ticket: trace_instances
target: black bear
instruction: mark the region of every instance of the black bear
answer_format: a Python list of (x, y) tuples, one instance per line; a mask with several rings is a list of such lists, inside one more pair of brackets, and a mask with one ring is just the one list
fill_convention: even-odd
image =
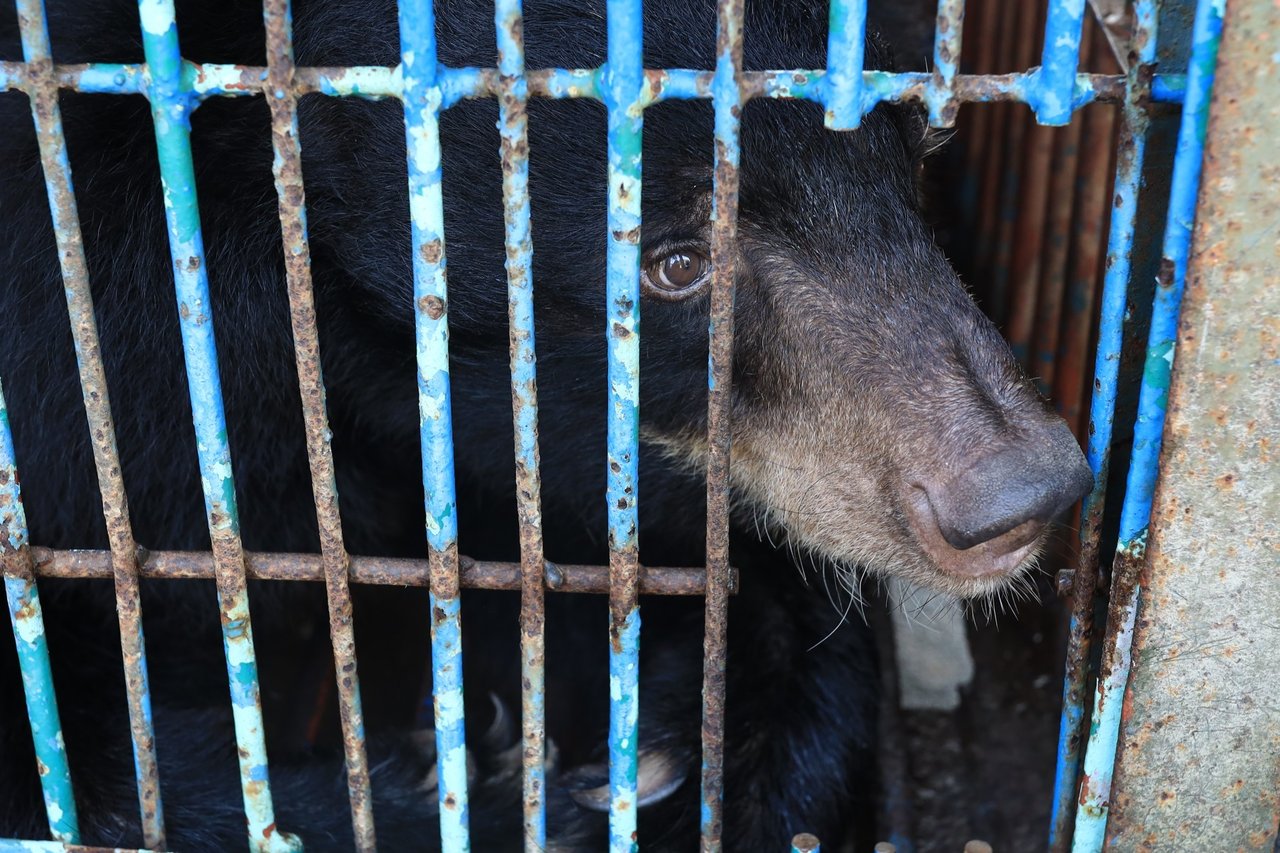
[[(1067, 428), (1035, 392), (934, 243), (921, 216), (916, 176), (927, 133), (917, 108), (881, 104), (854, 133), (827, 132), (813, 103), (754, 102), (744, 109), (733, 410), (734, 561), (743, 574), (729, 617), (725, 849), (782, 849), (792, 833), (807, 829), (833, 841), (867, 820), (876, 684), (870, 637), (856, 622), (839, 629), (825, 595), (802, 584), (776, 540), (829, 564), (845, 583), (856, 569), (893, 574), (968, 597), (993, 592), (1033, 563), (1051, 519), (1087, 491), (1090, 473)], [(344, 533), (353, 554), (424, 556), (403, 113), (398, 103), (307, 96), (299, 107), (313, 270)], [(144, 98), (63, 93), (63, 112), (126, 485), (138, 542), (154, 550), (207, 550), (153, 133)], [(319, 550), (295, 377), (266, 103), (249, 98), (208, 100), (192, 116), (197, 183), (245, 548), (256, 551)], [(599, 103), (534, 101), (529, 108), (543, 496), (547, 557), (562, 562), (605, 563), (605, 114)], [(698, 566), (703, 559), (711, 113), (708, 103), (665, 102), (645, 114), (640, 554), (646, 564)], [(104, 548), (105, 538), (46, 199), (27, 100), (15, 92), (0, 94), (0, 359), (33, 543), (58, 548)], [(481, 99), (453, 106), (441, 118), (461, 552), (478, 559), (516, 558), (507, 318), (496, 104)], [(143, 602), (169, 844), (176, 849), (227, 850), (245, 844), (217, 614), (209, 582), (146, 581)], [(42, 581), (46, 623), (85, 843), (140, 845), (112, 599), (101, 583)], [(259, 583), (252, 590), (277, 820), (314, 849), (350, 849), (353, 836), (330, 725), (315, 738), (298, 734), (318, 703), (304, 676), (326, 634), (320, 589)], [(357, 630), (379, 836), (386, 849), (432, 849), (436, 843), (429, 740), (410, 735), (428, 646), (424, 595), (396, 589), (357, 589)], [(701, 601), (665, 599), (643, 602), (641, 843), (646, 850), (687, 850), (697, 846)], [(605, 823), (598, 786), (608, 710), (604, 602), (551, 595), (548, 602), (548, 733), (559, 761), (548, 785), (551, 848), (600, 849)], [(508, 710), (519, 705), (516, 602), (506, 593), (463, 593), (467, 704), (473, 739), (472, 827), (477, 850), (519, 849), (520, 792)], [(299, 65), (397, 64), (399, 39), (393, 0), (296, 0), (295, 41)], [(36, 838), (46, 831), (14, 654), (0, 643), (0, 836)], [(142, 62), (137, 6), (130, 0), (48, 0), (56, 62)], [(826, 2), (747, 2), (745, 55), (748, 69), (825, 67)], [(605, 61), (604, 1), (528, 0), (525, 24), (528, 68), (595, 66)], [(178, 0), (182, 53), (193, 62), (265, 64), (260, 3)], [(644, 5), (646, 67), (713, 67), (716, 11), (710, 0), (652, 0)], [(492, 6), (479, 0), (440, 0), (436, 13), (441, 63), (493, 67)], [(0, 59), (21, 60), (15, 18), (0, 18)], [(869, 39), (867, 67), (890, 67), (885, 43)]]

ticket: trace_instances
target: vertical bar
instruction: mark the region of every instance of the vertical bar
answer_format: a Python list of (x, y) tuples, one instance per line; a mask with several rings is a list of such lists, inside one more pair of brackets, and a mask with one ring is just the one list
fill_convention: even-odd
[(49, 826), (53, 839), (70, 844), (79, 843), (78, 819), (54, 687), (38, 591), (32, 570), (27, 528), (6, 404), (0, 386), (0, 565), (3, 569), (6, 595), (22, 677), (29, 720)]
[(441, 840), (444, 853), (464, 853), (470, 849), (462, 670), (460, 593), (448, 347), (447, 290), (439, 122), (442, 95), (437, 82), (437, 58), (434, 13), (431, 0), (400, 0), (399, 13), (412, 239), (419, 409), (427, 538), (430, 546), (430, 581), (432, 680), (439, 786)]
[(1028, 103), (1032, 106), (1038, 123), (1050, 126), (1060, 126), (1069, 123), (1073, 110), (1074, 92), (1079, 60), (1079, 51), (1086, 0), (1050, 0), (1041, 63), (1028, 92)]
[(181, 84), (182, 63), (172, 0), (139, 0), (144, 50), (150, 74), (149, 96), (157, 144), (183, 346), (202, 483), (215, 566), (216, 581), (250, 847), (256, 851), (298, 849), (299, 841), (276, 827), (270, 791), (256, 657), (253, 642), (237, 507), (226, 427), (191, 152), (189, 117), (195, 101)]
[(83, 397), (111, 555), (141, 824), (146, 846), (157, 850), (166, 847), (151, 710), (134, 541), (116, 444), (114, 428), (63, 129), (43, 0), (19, 0), (18, 9), (24, 56), (31, 86), (29, 92), (55, 233)]
[(352, 605), (348, 577), (348, 557), (343, 539), (325, 399), (310, 262), (297, 109), (297, 96), (293, 90), (294, 64), (290, 0), (264, 0), (268, 74), (267, 100), (272, 116), (273, 169), (279, 205), (295, 355), (324, 573), (349, 795), (356, 849), (371, 852), (376, 846), (368, 765), (364, 744), (364, 728), (355, 649)]
[(740, 113), (743, 101), (740, 83), (743, 58), (743, 0), (721, 0), (718, 4), (717, 59), (712, 89), (715, 131), (711, 253), (712, 272), (709, 325), (706, 586), (702, 720), (701, 823), (701, 853), (719, 853), (722, 847), (723, 753), (729, 554), (729, 477), (731, 444), (732, 361), (734, 328), (735, 270), (740, 151)]
[(827, 57), (827, 73), (824, 79), (825, 95), (825, 126), (834, 130), (856, 129), (860, 124), (863, 113), (863, 80), (867, 0), (830, 0)]
[(1133, 453), (1128, 473), (1113, 572), (1110, 610), (1112, 617), (1095, 693), (1093, 716), (1077, 813), (1073, 850), (1082, 853), (1101, 850), (1106, 826), (1123, 697), (1131, 662), (1132, 640), (1141, 588), (1138, 575), (1145, 560), (1148, 529), (1161, 446), (1178, 322), (1203, 156), (1203, 150), (1225, 0), (1198, 0), (1193, 28), (1192, 49), (1174, 164), (1162, 259), (1155, 295), (1134, 432)]
[(639, 393), (639, 282), (640, 260), (643, 53), (642, 0), (607, 0), (608, 58), (603, 92), (608, 110), (608, 150), (607, 345), (608, 351), (607, 496), (610, 556), (610, 721), (609, 734), (610, 816), (610, 850), (614, 853), (630, 853), (639, 849), (636, 833), (636, 809), (639, 676), (638, 542), (637, 536)]
[(962, 34), (965, 12), (965, 0), (938, 0), (934, 52), (934, 67), (925, 95), (930, 127), (947, 128), (954, 126), (959, 104), (955, 99), (954, 82), (960, 64), (962, 48)]
[(1050, 851), (1060, 853), (1070, 848), (1080, 757), (1084, 741), (1085, 689), (1089, 663), (1102, 519), (1109, 471), (1124, 323), (1129, 291), (1131, 258), (1149, 122), (1146, 104), (1156, 54), (1158, 13), (1157, 0), (1136, 0), (1130, 49), (1137, 53), (1127, 72), (1125, 101), (1123, 105), (1101, 307), (1086, 455), (1094, 477), (1094, 487), (1084, 501), (1081, 517), (1080, 545), (1071, 592), (1071, 613), (1065, 666), (1063, 708), (1060, 724), (1050, 836)]
[(524, 845), (527, 853), (542, 851), (546, 845), (545, 776), (545, 567), (541, 518), (532, 255), (528, 185), (527, 82), (525, 77), (522, 0), (498, 0), (495, 5), (495, 28), (498, 48), (500, 153), (502, 161), (505, 236), (510, 326), (510, 345), (516, 484), (521, 550), (522, 739)]

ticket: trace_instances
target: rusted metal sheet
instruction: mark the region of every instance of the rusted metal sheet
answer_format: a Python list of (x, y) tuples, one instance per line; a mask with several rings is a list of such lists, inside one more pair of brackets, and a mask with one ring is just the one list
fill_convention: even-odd
[(1280, 684), (1275, 671), (1280, 655), (1280, 586), (1280, 468), (1276, 448), (1280, 427), (1280, 206), (1274, 141), (1280, 133), (1280, 106), (1273, 83), (1280, 68), (1280, 8), (1267, 0), (1233, 0), (1227, 5), (1194, 237), (1172, 377), (1168, 386), (1168, 418), (1141, 582), (1143, 596), (1135, 628), (1133, 668), (1125, 698), (1119, 760), (1112, 796), (1106, 848), (1119, 851), (1197, 848), (1272, 852), (1280, 819)]
[(323, 568), (355, 846), (359, 851), (373, 851), (376, 847), (368, 764), (365, 751), (363, 714), (360, 697), (346, 551), (343, 539), (322, 374), (306, 221), (301, 152), (297, 113), (297, 95), (293, 93), (294, 64), (292, 42), (292, 18), (289, 0), (266, 0), (264, 7), (268, 63), (267, 98), (272, 120), (273, 169), (278, 199), (294, 347)]

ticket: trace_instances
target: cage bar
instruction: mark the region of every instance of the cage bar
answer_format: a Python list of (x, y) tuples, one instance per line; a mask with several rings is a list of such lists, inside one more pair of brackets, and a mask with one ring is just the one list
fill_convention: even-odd
[(0, 386), (0, 565), (3, 569), (6, 596), (22, 678), (31, 732), (50, 832), (57, 841), (79, 843), (78, 819), (57, 704), (39, 595), (32, 571), (28, 533), (6, 403)]
[(1061, 853), (1070, 847), (1081, 753), (1084, 742), (1085, 690), (1089, 667), (1094, 599), (1098, 574), (1102, 516), (1107, 490), (1125, 317), (1130, 290), (1131, 260), (1149, 123), (1145, 100), (1147, 75), (1156, 57), (1158, 30), (1157, 0), (1136, 0), (1131, 42), (1136, 49), (1136, 60), (1127, 71), (1127, 97), (1120, 116), (1120, 130), (1096, 354), (1085, 456), (1094, 476), (1094, 486), (1082, 504), (1080, 546), (1074, 569), (1064, 679), (1063, 709), (1060, 722), (1050, 834), (1050, 851)]
[(927, 106), (930, 127), (947, 128), (954, 126), (959, 106), (955, 93), (955, 79), (960, 65), (962, 50), (962, 33), (966, 7), (965, 0), (939, 0), (937, 13), (934, 52), (934, 70), (924, 99)]
[(28, 70), (28, 90), (52, 216), (84, 404), (109, 543), (113, 557), (114, 586), (141, 822), (145, 844), (157, 848), (165, 847), (163, 811), (160, 794), (135, 555), (136, 550), (128, 510), (109, 399), (62, 121), (43, 0), (19, 0), (18, 9), (24, 57)]
[(714, 172), (711, 250), (712, 270), (709, 325), (707, 506), (705, 627), (703, 653), (701, 806), (701, 850), (705, 853), (717, 853), (722, 849), (725, 674), (727, 651), (727, 613), (729, 574), (729, 528), (732, 378), (737, 220), (740, 152), (740, 113), (743, 102), (740, 80), (743, 61), (743, 0), (721, 0), (718, 4), (717, 57), (713, 96), (714, 118)]
[(1047, 126), (1059, 126), (1067, 124), (1072, 116), (1085, 6), (1085, 0), (1057, 0), (1049, 3), (1040, 69), (1032, 75), (1028, 103), (1033, 109), (1038, 123)]
[(606, 320), (608, 379), (607, 445), (607, 498), (610, 558), (610, 719), (608, 740), (610, 804), (609, 823), (611, 853), (627, 853), (638, 850), (636, 830), (636, 798), (638, 763), (639, 637), (637, 516), (639, 429), (639, 298), (643, 100), (643, 33), (641, 0), (609, 0), (607, 7), (607, 61), (602, 92), (608, 112), (608, 218)]
[(1147, 538), (1177, 336), (1177, 324), (1184, 285), (1219, 41), (1221, 36), (1224, 0), (1199, 0), (1196, 6), (1186, 100), (1180, 122), (1160, 271), (1155, 294), (1134, 431), (1133, 452), (1127, 479), (1113, 569), (1108, 640), (1103, 650), (1100, 676), (1095, 691), (1093, 715), (1076, 818), (1073, 852), (1101, 851), (1108, 811), (1123, 697), (1131, 663), (1131, 649), (1141, 587), (1139, 575), (1145, 560)]
[(495, 5), (495, 26), (498, 52), (500, 153), (502, 164), (506, 257), (510, 326), (510, 365), (513, 411), (517, 508), (520, 527), (521, 583), (522, 782), (525, 850), (531, 853), (544, 850), (546, 843), (545, 780), (545, 643), (544, 558), (541, 513), (532, 256), (530, 228), (529, 163), (527, 120), (528, 85), (525, 76), (522, 0), (499, 0)]
[(374, 851), (376, 842), (355, 647), (352, 603), (348, 580), (348, 557), (343, 539), (319, 351), (319, 341), (310, 264), (296, 94), (292, 91), (294, 71), (291, 6), (288, 0), (264, 0), (268, 73), (266, 98), (272, 118), (273, 168), (279, 208), (294, 347), (323, 567), (348, 788), (356, 849)]
[(863, 97), (865, 38), (867, 7), (866, 0), (833, 0), (830, 4), (826, 79), (824, 88), (825, 124), (830, 130), (855, 130), (860, 124), (864, 111)]
[(439, 122), (442, 94), (438, 81), (434, 11), (430, 0), (401, 0), (399, 15), (408, 165), (420, 425), (427, 539), (430, 546), (430, 591), (432, 679), (442, 846), (444, 853), (464, 853), (470, 849), (461, 646), (461, 620), (456, 500), (448, 350), (447, 290)]
[(254, 649), (236, 501), (214, 335), (212, 310), (199, 216), (190, 141), (189, 115), (195, 103), (181, 85), (181, 63), (173, 0), (139, 0), (143, 42), (150, 78), (149, 96), (156, 137), (184, 355), (210, 537), (215, 564), (217, 589), (239, 758), (241, 782), (251, 847), (260, 851), (299, 849), (299, 840), (280, 831), (276, 825), (270, 791), (256, 657)]

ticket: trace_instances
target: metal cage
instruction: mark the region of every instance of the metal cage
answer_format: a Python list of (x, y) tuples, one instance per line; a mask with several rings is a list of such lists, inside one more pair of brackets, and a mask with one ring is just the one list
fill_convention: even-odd
[[(166, 848), (140, 613), (138, 578), (216, 578), (251, 849), (299, 849), (301, 841), (275, 827), (246, 582), (251, 577), (322, 581), (326, 584), (353, 825), (359, 850), (376, 849), (352, 624), (349, 583), (429, 585), (442, 849), (469, 850), (461, 661), (460, 588), (479, 587), (521, 590), (525, 850), (545, 845), (543, 692), (545, 590), (608, 592), (610, 600), (610, 849), (636, 851), (639, 593), (706, 595), (703, 693), (702, 850), (720, 850), (726, 605), (733, 581), (728, 559), (729, 418), (740, 109), (749, 98), (801, 98), (823, 104), (829, 129), (848, 131), (882, 101), (918, 101), (926, 107), (932, 127), (950, 127), (962, 102), (1026, 103), (1040, 124), (1059, 127), (1091, 101), (1122, 105), (1088, 444), (1097, 485), (1085, 504), (1074, 590), (1052, 847), (1097, 851), (1103, 844), (1126, 683), (1165, 414), (1225, 0), (1198, 0), (1189, 67), (1156, 70), (1158, 1), (1135, 0), (1128, 69), (1121, 75), (1079, 73), (1085, 0), (1049, 1), (1040, 64), (1019, 74), (959, 74), (965, 0), (939, 0), (932, 72), (896, 73), (863, 69), (866, 0), (831, 0), (827, 68), (749, 72), (742, 69), (742, 0), (719, 2), (716, 70), (645, 69), (641, 61), (641, 0), (608, 0), (608, 61), (600, 68), (525, 69), (520, 0), (496, 0), (497, 68), (449, 68), (438, 63), (431, 0), (401, 0), (401, 63), (395, 67), (304, 68), (292, 60), (290, 0), (264, 0), (267, 67), (194, 64), (181, 57), (173, 0), (138, 0), (146, 64), (53, 65), (43, 0), (17, 0), (25, 62), (0, 63), (0, 84), (27, 93), (38, 137), (110, 543), (110, 552), (55, 552), (28, 544), (11, 437), (0, 399), (0, 555), (53, 842), (0, 841), (2, 849), (76, 849), (80, 838), (43, 631), (36, 577), (113, 578), (125, 663), (139, 803), (147, 848)], [(298, 99), (309, 92), (334, 97), (399, 99), (403, 104), (409, 180), (421, 441), (429, 562), (350, 557), (341, 534), (312, 290), (297, 114)], [(141, 553), (131, 534), (58, 100), (59, 89), (148, 97), (161, 167), (175, 288), (213, 554)], [(269, 104), (295, 352), (322, 554), (245, 554), (240, 539), (191, 155), (189, 116), (209, 97), (260, 96)], [(597, 99), (608, 109), (608, 449), (609, 567), (553, 566), (543, 560), (525, 103), (529, 97)], [(716, 121), (710, 326), (706, 571), (644, 569), (636, 546), (641, 154), (644, 108), (666, 99), (711, 99)], [(448, 357), (449, 336), (438, 117), (461, 98), (495, 97), (499, 104), (510, 318), (510, 364), (521, 553), (520, 564), (483, 564), (458, 555)], [(1163, 253), (1166, 261), (1156, 294), (1114, 578), (1113, 611), (1090, 727), (1085, 729), (1091, 615), (1126, 305), (1133, 292), (1129, 267), (1150, 109), (1160, 102), (1184, 104)], [(1263, 16), (1262, 3), (1232, 0), (1232, 11)], [(817, 850), (816, 839), (798, 835), (793, 849)]]

